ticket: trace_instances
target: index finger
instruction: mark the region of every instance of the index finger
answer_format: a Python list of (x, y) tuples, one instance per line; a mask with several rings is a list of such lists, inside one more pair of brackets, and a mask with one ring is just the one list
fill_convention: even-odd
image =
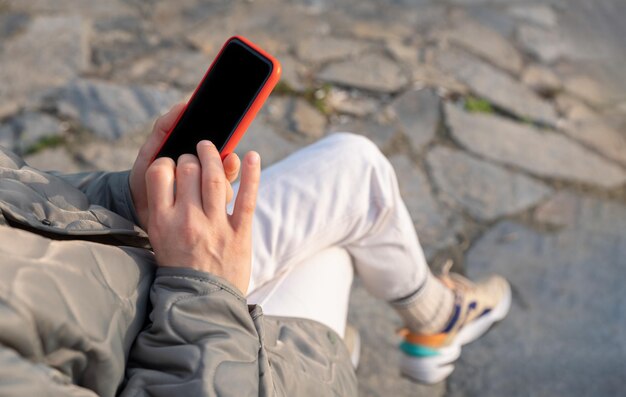
[(224, 170), (220, 155), (215, 145), (208, 141), (201, 141), (197, 146), (198, 157), (202, 166), (201, 187), (202, 202), (203, 208), (207, 216), (215, 216), (219, 214), (225, 214), (226, 188), (226, 179)]

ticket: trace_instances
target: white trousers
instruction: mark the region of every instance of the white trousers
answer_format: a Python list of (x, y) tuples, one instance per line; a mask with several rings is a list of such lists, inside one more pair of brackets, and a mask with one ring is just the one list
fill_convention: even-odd
[(407, 296), (421, 285), (429, 271), (410, 216), (400, 196), (396, 175), (390, 163), (374, 144), (363, 136), (337, 132), (291, 155), (262, 172), (258, 198), (253, 227), (253, 247), (252, 272), (248, 296), (248, 302), (260, 304), (266, 314), (314, 319), (332, 328), (340, 335), (344, 335), (350, 288), (355, 270), (369, 292), (375, 296), (388, 301)]

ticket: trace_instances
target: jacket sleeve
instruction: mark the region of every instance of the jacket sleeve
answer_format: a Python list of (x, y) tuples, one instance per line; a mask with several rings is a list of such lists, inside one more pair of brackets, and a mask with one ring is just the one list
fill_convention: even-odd
[(65, 397), (69, 396), (78, 397), (97, 397), (97, 395), (91, 390), (74, 385), (68, 377), (60, 372), (42, 363), (35, 363), (28, 360), (23, 357), (14, 350), (4, 345), (0, 345), (0, 396), (36, 396)]
[(56, 172), (49, 172), (52, 174), (64, 180), (82, 191), (88, 198), (90, 203), (102, 206), (133, 222), (137, 225), (140, 225), (134, 206), (130, 189), (129, 180), (130, 171), (110, 172), (99, 171), (95, 172), (85, 172), (70, 174), (64, 174)]
[(260, 310), (250, 311), (245, 299), (238, 290), (223, 279), (210, 274), (189, 269), (171, 268), (159, 268), (151, 292), (152, 310), (148, 327), (139, 334), (131, 351), (127, 369), (127, 381), (121, 392), (121, 396), (249, 396), (272, 395), (269, 389), (271, 382), (269, 374), (264, 376), (267, 361), (255, 322), (256, 312), (260, 316)]

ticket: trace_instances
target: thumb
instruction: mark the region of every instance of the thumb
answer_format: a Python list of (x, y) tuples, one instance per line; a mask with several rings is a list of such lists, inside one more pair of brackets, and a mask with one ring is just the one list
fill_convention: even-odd
[(158, 149), (168, 133), (174, 126), (182, 112), (185, 108), (185, 104), (180, 103), (173, 106), (170, 111), (156, 120), (152, 132), (140, 150), (140, 156), (148, 161), (151, 159)]

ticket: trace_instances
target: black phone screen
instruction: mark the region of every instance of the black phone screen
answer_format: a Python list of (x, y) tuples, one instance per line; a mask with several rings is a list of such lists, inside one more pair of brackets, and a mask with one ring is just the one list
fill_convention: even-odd
[(233, 38), (226, 46), (214, 63), (211, 69), (188, 104), (183, 114), (167, 140), (156, 157), (169, 157), (175, 160), (184, 153), (197, 154), (196, 147), (197, 143), (202, 140), (210, 140), (221, 151), (265, 83), (272, 71), (272, 63), (242, 42)]

